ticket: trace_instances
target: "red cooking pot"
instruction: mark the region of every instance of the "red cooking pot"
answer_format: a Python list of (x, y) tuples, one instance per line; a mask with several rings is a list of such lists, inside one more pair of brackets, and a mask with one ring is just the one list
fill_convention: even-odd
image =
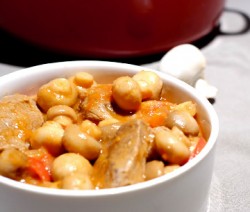
[(93, 57), (116, 58), (122, 58), (152, 54), (163, 52), (179, 44), (191, 42), (196, 40), (206, 35), (216, 27), (224, 6), (224, 0), (115, 0), (30, 0), (0, 0), (0, 27), (16, 36), (36, 45), (58, 52), (81, 56)]

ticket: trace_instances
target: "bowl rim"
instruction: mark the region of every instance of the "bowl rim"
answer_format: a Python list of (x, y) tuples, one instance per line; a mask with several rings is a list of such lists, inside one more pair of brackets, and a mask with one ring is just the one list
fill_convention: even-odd
[[(42, 71), (46, 74), (50, 74), (52, 78), (56, 73), (62, 69), (87, 67), (102, 68), (120, 69), (125, 72), (128, 71), (136, 72), (140, 70), (147, 70), (155, 72), (162, 78), (166, 79), (185, 90), (195, 98), (205, 109), (208, 115), (211, 125), (211, 132), (206, 145), (202, 151), (194, 158), (178, 169), (166, 175), (161, 176), (151, 180), (127, 186), (115, 188), (109, 188), (97, 190), (74, 190), (58, 189), (48, 188), (31, 185), (16, 181), (0, 175), (0, 185), (4, 185), (15, 189), (42, 195), (51, 195), (61, 197), (63, 196), (68, 197), (92, 197), (107, 196), (117, 194), (122, 194), (149, 188), (171, 181), (181, 176), (185, 173), (191, 170), (204, 159), (205, 159), (210, 152), (214, 148), (219, 132), (219, 120), (216, 111), (209, 101), (191, 86), (184, 82), (168, 74), (158, 71), (154, 69), (136, 65), (118, 62), (103, 61), (97, 60), (81, 60), (77, 61), (67, 61), (50, 63), (24, 68), (0, 77), (0, 87), (4, 84), (13, 81), (23, 79), (28, 76), (31, 77)], [(55, 73), (49, 73), (49, 70), (55, 70)]]

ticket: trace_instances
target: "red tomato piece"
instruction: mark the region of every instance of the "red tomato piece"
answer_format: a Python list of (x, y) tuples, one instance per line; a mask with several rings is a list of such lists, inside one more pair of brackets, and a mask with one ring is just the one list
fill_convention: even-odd
[(30, 157), (28, 163), (28, 167), (27, 171), (34, 177), (37, 178), (42, 181), (51, 181), (51, 167), (52, 161), (53, 159), (51, 155), (47, 153), (45, 153), (40, 156), (36, 157)]
[(207, 142), (206, 141), (203, 137), (200, 137), (193, 151), (190, 156), (190, 160), (191, 159), (198, 155), (205, 146)]

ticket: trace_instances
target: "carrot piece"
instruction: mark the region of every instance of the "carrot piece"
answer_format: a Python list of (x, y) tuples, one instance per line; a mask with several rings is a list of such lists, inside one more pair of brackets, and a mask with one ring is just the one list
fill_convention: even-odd
[(206, 141), (203, 137), (200, 137), (193, 151), (190, 156), (190, 160), (191, 159), (198, 155), (202, 150), (205, 146), (207, 142)]
[(146, 101), (141, 103), (141, 105), (140, 109), (137, 113), (137, 117), (140, 118), (146, 122), (152, 127), (156, 127), (159, 126), (164, 125), (165, 120), (169, 111), (173, 105), (173, 104), (166, 101), (149, 100), (151, 101)]

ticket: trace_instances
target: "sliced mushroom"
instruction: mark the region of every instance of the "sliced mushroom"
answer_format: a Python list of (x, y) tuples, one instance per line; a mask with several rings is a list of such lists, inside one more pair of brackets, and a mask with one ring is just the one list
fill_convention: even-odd
[(37, 94), (37, 102), (38, 104), (45, 113), (48, 109), (53, 106), (58, 105), (66, 105), (71, 106), (75, 104), (77, 100), (78, 94), (78, 92), (75, 84), (72, 83), (68, 80), (64, 78), (57, 78), (40, 87)]
[(71, 124), (76, 122), (77, 120), (77, 115), (74, 109), (66, 105), (58, 105), (51, 107), (47, 112), (47, 119), (49, 120), (53, 120), (59, 123), (64, 127), (65, 127)]
[(179, 110), (174, 110), (170, 112), (165, 120), (165, 124), (164, 125), (169, 128), (171, 128), (175, 126), (181, 129), (185, 134), (194, 135), (198, 135), (199, 131), (199, 127), (197, 122), (194, 117), (189, 114), (188, 112)]

